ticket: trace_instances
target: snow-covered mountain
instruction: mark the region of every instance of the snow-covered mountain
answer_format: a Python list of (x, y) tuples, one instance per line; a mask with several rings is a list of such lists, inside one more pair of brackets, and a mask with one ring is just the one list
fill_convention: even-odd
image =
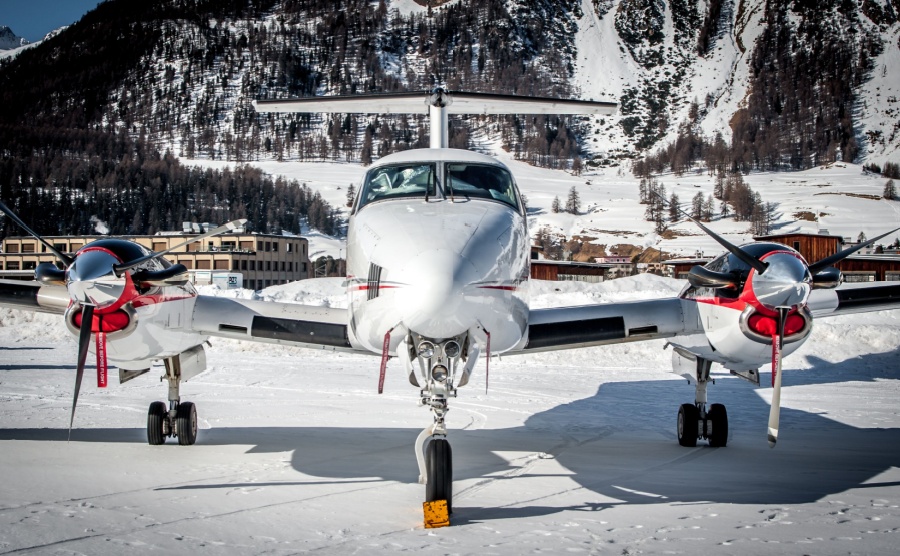
[(0, 50), (11, 50), (29, 44), (27, 39), (17, 36), (9, 26), (0, 26)]
[[(861, 172), (861, 164), (900, 162), (900, 113), (896, 107), (900, 64), (898, 0), (825, 0), (816, 3), (781, 0), (493, 0), (443, 3), (429, 9), (416, 0), (295, 0), (245, 0), (224, 4), (196, 0), (132, 3), (105, 1), (52, 43), (59, 48), (33, 50), (0, 68), (0, 132), (0, 144), (32, 162), (10, 166), (10, 184), (54, 183), (121, 202), (134, 171), (153, 151), (216, 164), (253, 164), (309, 183), (335, 206), (342, 206), (349, 180), (330, 182), (294, 170), (319, 161), (349, 162), (359, 176), (360, 166), (391, 152), (427, 144), (424, 117), (329, 116), (257, 114), (250, 103), (255, 98), (423, 90), (442, 83), (452, 89), (614, 100), (621, 105), (617, 116), (586, 119), (468, 117), (451, 120), (451, 144), (485, 151), (513, 162), (569, 170), (523, 186), (534, 216), (533, 231), (546, 226), (553, 232), (593, 244), (645, 246), (678, 242), (676, 252), (704, 248), (684, 239), (695, 232), (675, 229), (664, 239), (644, 220), (633, 164), (652, 154), (660, 164), (650, 171), (685, 203), (701, 191), (708, 198), (716, 180), (708, 172), (752, 172), (746, 180), (766, 201), (780, 205), (775, 225), (783, 229), (827, 228), (853, 238), (855, 224), (828, 223), (855, 194), (866, 195), (885, 221), (870, 221), (867, 235), (893, 222), (893, 202), (878, 201), (885, 180)], [(572, 185), (583, 195), (583, 209), (579, 215), (551, 213), (553, 197), (564, 198)], [(90, 152), (79, 160), (113, 161), (88, 172), (56, 161), (75, 152)], [(749, 224), (718, 217), (728, 233), (750, 236)], [(843, 194), (822, 198), (820, 188), (786, 189), (802, 182), (828, 186)], [(137, 223), (152, 221), (150, 209), (127, 207)], [(612, 226), (608, 220), (612, 208), (631, 217)], [(215, 198), (200, 197), (191, 202), (222, 210)], [(845, 168), (821, 184), (821, 168)], [(806, 173), (758, 173), (798, 168)], [(33, 145), (61, 145), (38, 153)], [(518, 173), (544, 175), (523, 165)], [(841, 199), (840, 206), (819, 201)]]

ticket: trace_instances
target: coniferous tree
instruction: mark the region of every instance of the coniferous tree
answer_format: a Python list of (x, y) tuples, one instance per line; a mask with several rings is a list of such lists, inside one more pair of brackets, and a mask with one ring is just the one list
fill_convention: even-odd
[(670, 196), (668, 201), (669, 215), (669, 220), (672, 222), (677, 222), (680, 218), (680, 212), (679, 208), (680, 204), (679, 198), (674, 191)]
[(885, 184), (883, 192), (883, 198), (890, 200), (894, 200), (897, 199), (897, 193), (894, 180), (890, 178)]
[(572, 186), (569, 191), (566, 203), (565, 209), (567, 213), (574, 214), (579, 214), (580, 209), (581, 205), (580, 197), (575, 186)]

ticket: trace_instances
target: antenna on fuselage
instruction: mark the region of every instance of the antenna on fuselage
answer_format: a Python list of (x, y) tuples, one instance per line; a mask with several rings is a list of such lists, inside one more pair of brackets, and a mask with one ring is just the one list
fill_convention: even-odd
[(440, 86), (431, 91), (423, 92), (395, 93), (300, 98), (277, 100), (257, 100), (252, 103), (257, 112), (400, 114), (411, 114), (420, 113), (422, 107), (427, 107), (430, 121), (430, 148), (449, 148), (448, 114), (487, 115), (525, 114), (570, 115), (613, 115), (617, 108), (617, 103), (482, 93), (451, 93)]

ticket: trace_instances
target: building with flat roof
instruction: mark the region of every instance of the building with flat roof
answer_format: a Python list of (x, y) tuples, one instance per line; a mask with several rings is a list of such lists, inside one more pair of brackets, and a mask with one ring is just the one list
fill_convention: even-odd
[[(164, 256), (170, 262), (183, 264), (189, 271), (216, 271), (241, 274), (244, 287), (253, 290), (308, 278), (310, 274), (310, 263), (308, 257), (308, 240), (299, 236), (290, 236), (238, 232), (219, 235), (189, 244)], [(30, 278), (37, 265), (44, 262), (58, 262), (55, 256), (42, 244), (32, 237), (10, 236), (0, 241), (0, 277), (11, 277)], [(199, 234), (192, 230), (188, 232), (177, 232), (154, 235), (120, 236), (116, 237), (137, 242), (153, 252), (163, 251)], [(108, 238), (112, 236), (46, 236), (45, 240), (63, 253), (74, 253), (92, 241)], [(192, 276), (209, 274), (204, 272), (191, 272)]]

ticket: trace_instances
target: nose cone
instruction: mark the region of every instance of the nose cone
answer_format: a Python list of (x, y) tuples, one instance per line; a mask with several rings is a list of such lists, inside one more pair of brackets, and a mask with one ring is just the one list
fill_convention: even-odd
[(79, 303), (92, 305), (101, 309), (111, 306), (117, 302), (125, 291), (125, 279), (116, 276), (113, 266), (120, 262), (112, 255), (104, 251), (86, 251), (78, 254), (75, 261), (67, 271), (67, 287), (70, 297)]
[(806, 303), (811, 289), (810, 285), (811, 277), (807, 266), (795, 256), (785, 253), (776, 253), (764, 259), (768, 266), (763, 273), (755, 275), (752, 280), (753, 292), (762, 305), (769, 309), (774, 309), (780, 307), (794, 307)]
[(466, 290), (469, 285), (479, 279), (475, 268), (468, 259), (448, 250), (437, 249), (423, 252), (409, 260), (399, 275), (399, 279), (408, 285), (398, 291), (397, 300), (400, 305), (399, 309), (408, 328), (430, 338), (446, 338), (458, 335), (467, 330), (471, 325), (466, 317), (472, 313), (463, 307), (467, 302)]

